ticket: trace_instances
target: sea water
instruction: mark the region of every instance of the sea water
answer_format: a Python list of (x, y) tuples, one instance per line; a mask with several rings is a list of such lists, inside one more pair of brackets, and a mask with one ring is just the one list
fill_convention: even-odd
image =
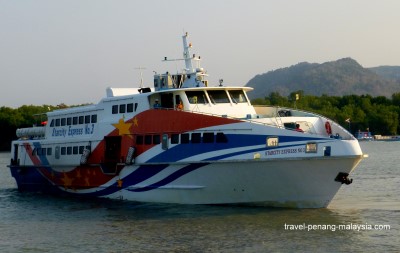
[(0, 153), (0, 252), (400, 252), (400, 142), (361, 142), (362, 150), (369, 155), (350, 176), (355, 181), (350, 185), (344, 185), (328, 208), (320, 209), (288, 209), (227, 205), (229, 206), (153, 204), (100, 199), (88, 200), (19, 192), (7, 166), (10, 158), (10, 153)]

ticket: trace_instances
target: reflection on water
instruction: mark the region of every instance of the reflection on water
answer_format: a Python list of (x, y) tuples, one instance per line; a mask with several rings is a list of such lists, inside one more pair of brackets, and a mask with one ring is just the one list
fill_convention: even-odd
[[(62, 198), (46, 195), (18, 192), (8, 170), (5, 166), (8, 162), (8, 154), (0, 154), (0, 248), (6, 252), (201, 252), (267, 252), (271, 251), (286, 252), (360, 252), (397, 251), (400, 244), (399, 238), (400, 204), (400, 173), (398, 153), (400, 143), (370, 143), (362, 143), (363, 151), (369, 155), (351, 176), (354, 180), (353, 184), (343, 187), (327, 209), (292, 209), (223, 205), (219, 206), (207, 205), (176, 205), (140, 203), (101, 199), (90, 199)], [(378, 224), (391, 224), (391, 230), (346, 230), (332, 229), (332, 225), (375, 225)], [(319, 229), (308, 231), (304, 229), (291, 230), (289, 225), (321, 225)], [(322, 225), (331, 225), (330, 229), (322, 229)]]

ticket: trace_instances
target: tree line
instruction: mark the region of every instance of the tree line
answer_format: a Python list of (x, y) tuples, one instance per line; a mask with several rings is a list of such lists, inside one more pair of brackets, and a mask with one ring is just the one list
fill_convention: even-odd
[(354, 134), (356, 131), (366, 131), (368, 128), (373, 134), (390, 135), (397, 135), (400, 129), (399, 123), (400, 105), (400, 93), (395, 93), (389, 98), (382, 96), (373, 97), (369, 95), (359, 95), (329, 96), (325, 95), (319, 96), (309, 95), (305, 95), (302, 90), (297, 90), (286, 97), (281, 95), (277, 92), (272, 92), (264, 98), (260, 98), (252, 100), (253, 105), (270, 105), (286, 107), (295, 107), (298, 109), (310, 111), (323, 115), (337, 122)]
[[(400, 93), (395, 93), (389, 98), (382, 96), (373, 97), (369, 95), (359, 95), (329, 96), (325, 95), (319, 96), (309, 95), (305, 95), (303, 90), (293, 92), (288, 96), (282, 96), (277, 92), (273, 92), (264, 98), (260, 98), (252, 100), (253, 105), (270, 105), (286, 107), (295, 107), (299, 109), (310, 111), (323, 115), (334, 120), (353, 133), (359, 130), (364, 131), (368, 128), (373, 134), (390, 135), (397, 135), (400, 129), (399, 123), (400, 107)], [(45, 113), (58, 109), (70, 107), (64, 104), (55, 106), (49, 105), (33, 106), (35, 105), (25, 105), (15, 109), (7, 107), (0, 107), (0, 151), (6, 151), (10, 150), (11, 141), (16, 139), (16, 129), (38, 125), (47, 120)]]
[(47, 121), (46, 113), (53, 110), (66, 108), (70, 106), (63, 104), (55, 106), (51, 105), (43, 105), (39, 106), (29, 105), (24, 105), (16, 109), (4, 106), (0, 108), (0, 151), (9, 151), (11, 148), (11, 141), (17, 139), (16, 134), (16, 129), (20, 128), (29, 127), (40, 125), (46, 121)]

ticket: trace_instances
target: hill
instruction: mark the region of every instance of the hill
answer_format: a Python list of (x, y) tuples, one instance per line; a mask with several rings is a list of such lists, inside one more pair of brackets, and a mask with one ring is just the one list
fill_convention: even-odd
[(286, 68), (279, 69), (255, 76), (245, 85), (255, 89), (248, 94), (251, 99), (258, 98), (262, 98), (268, 95), (272, 92), (279, 92), (281, 95), (288, 96), (292, 91), (303, 90), (305, 94), (320, 96), (324, 94), (331, 96), (340, 96), (354, 94), (358, 95), (367, 94), (374, 96), (385, 96), (390, 97), (392, 94), (400, 91), (400, 79), (392, 78), (400, 74), (400, 67), (388, 69), (385, 67), (369, 68), (364, 68), (354, 60), (350, 58), (345, 58), (335, 61), (320, 64), (303, 62)]
[(387, 79), (396, 81), (400, 82), (400, 66), (380, 66), (378, 67), (368, 68), (377, 74)]

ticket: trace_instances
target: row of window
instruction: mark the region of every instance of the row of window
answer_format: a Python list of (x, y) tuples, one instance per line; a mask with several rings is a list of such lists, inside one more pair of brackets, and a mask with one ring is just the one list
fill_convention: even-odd
[(34, 150), (33, 148), (32, 155), (45, 156), (45, 155), (50, 156), (52, 155), (52, 148), (35, 148)]
[[(61, 149), (58, 145), (56, 148), (56, 153), (63, 155), (70, 155), (83, 154), (83, 152), (85, 148), (90, 150), (90, 146), (75, 146), (61, 147)], [(52, 148), (50, 147), (48, 148), (36, 148), (32, 151), (32, 155), (45, 156), (51, 156), (52, 154)]]
[(97, 123), (97, 115), (95, 114), (91, 115), (79, 116), (72, 117), (62, 118), (53, 119), (51, 122), (50, 126), (52, 127), (57, 126), (55, 127), (62, 126), (66, 126), (82, 124)]
[[(70, 155), (83, 154), (84, 148), (85, 150), (85, 146), (69, 146), (67, 147), (61, 147), (61, 155)], [(86, 146), (86, 149), (89, 149), (90, 151), (90, 146)]]
[(129, 113), (136, 112), (138, 105), (138, 103), (127, 103), (129, 104), (112, 105), (112, 114), (125, 113)]
[[(175, 134), (171, 134), (171, 144), (177, 144), (182, 143), (180, 144), (197, 143), (227, 143), (228, 140), (225, 134), (221, 132), (215, 134), (212, 132), (206, 132), (204, 133), (189, 133)], [(153, 135), (136, 135), (136, 145), (149, 145), (153, 144), (156, 145), (161, 143), (161, 138), (159, 134)]]
[[(231, 90), (227, 91), (223, 90), (207, 90), (208, 97), (210, 98), (211, 103), (215, 104), (218, 103), (230, 103), (230, 101), (228, 95), (228, 93), (231, 99), (233, 103), (247, 103), (247, 100), (243, 90)], [(193, 104), (204, 104), (208, 103), (207, 97), (204, 91), (186, 91), (186, 94), (190, 103)]]
[[(211, 132), (206, 132), (204, 133), (189, 133), (175, 134), (171, 134), (171, 144), (175, 144), (202, 143), (227, 143), (228, 140), (225, 134), (221, 132), (215, 134)], [(136, 135), (136, 145), (156, 145), (161, 143), (161, 137), (158, 133), (153, 135)], [(72, 146), (62, 147), (56, 146), (56, 153), (63, 155), (73, 155), (82, 154), (85, 148), (90, 150), (90, 146)], [(50, 156), (52, 155), (52, 148), (50, 147), (48, 148), (35, 148), (32, 153), (32, 155), (45, 156), (45, 155)]]

